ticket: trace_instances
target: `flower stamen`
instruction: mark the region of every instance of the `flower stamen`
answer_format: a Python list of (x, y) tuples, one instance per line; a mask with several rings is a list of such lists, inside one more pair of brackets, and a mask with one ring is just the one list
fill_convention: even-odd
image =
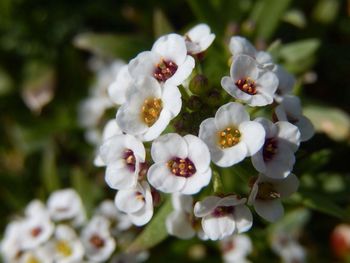
[(212, 213), (213, 216), (216, 217), (220, 217), (225, 216), (229, 214), (232, 214), (234, 211), (234, 206), (219, 206), (217, 207), (216, 207)]
[(161, 61), (157, 64), (155, 69), (153, 75), (157, 80), (161, 82), (165, 82), (165, 81), (173, 76), (177, 70), (178, 67), (177, 64), (172, 61), (161, 59)]
[(127, 148), (124, 152), (123, 158), (125, 161), (127, 167), (133, 172), (135, 171), (136, 167), (135, 168), (136, 164), (136, 159), (134, 154), (132, 150), (128, 149)]
[(239, 130), (234, 128), (229, 127), (223, 130), (218, 133), (219, 143), (220, 147), (223, 149), (231, 147), (239, 143), (241, 135), (240, 131)]
[(167, 165), (172, 173), (177, 176), (188, 178), (189, 177), (196, 173), (196, 169), (195, 166), (191, 160), (187, 158), (185, 159), (184, 159), (176, 157), (167, 162)]
[(253, 81), (250, 77), (246, 77), (246, 78), (239, 79), (239, 80), (235, 82), (235, 85), (242, 91), (250, 95), (255, 95), (257, 92), (256, 88), (256, 84), (254, 80)]
[(271, 161), (276, 153), (277, 153), (278, 149), (278, 141), (274, 138), (270, 138), (266, 140), (263, 147), (263, 158), (265, 162), (270, 161)]
[(105, 244), (105, 242), (99, 235), (95, 234), (91, 236), (90, 240), (89, 240), (92, 245), (97, 248), (102, 248)]
[(162, 100), (158, 98), (151, 98), (145, 100), (141, 111), (142, 119), (147, 126), (149, 127), (153, 125), (158, 119), (162, 110)]
[(260, 200), (273, 200), (281, 197), (280, 193), (276, 191), (271, 183), (265, 182), (261, 182), (263, 183), (259, 183), (258, 192), (256, 198)]
[(72, 255), (72, 251), (71, 247), (67, 244), (67, 242), (61, 240), (56, 242), (56, 246), (55, 246), (57, 251), (66, 257), (70, 257), (68, 256)]

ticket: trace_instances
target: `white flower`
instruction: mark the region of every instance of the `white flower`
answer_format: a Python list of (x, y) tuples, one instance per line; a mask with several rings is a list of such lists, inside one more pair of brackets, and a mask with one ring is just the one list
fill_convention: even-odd
[(153, 201), (151, 192), (150, 187), (147, 182), (143, 181), (143, 182), (137, 184), (135, 188), (123, 190), (118, 191), (115, 197), (115, 203), (117, 208), (121, 211), (127, 214), (134, 225), (139, 226), (144, 225), (150, 221), (153, 215)]
[(135, 79), (145, 76), (150, 76), (163, 83), (178, 86), (191, 74), (195, 64), (194, 60), (191, 56), (187, 55), (187, 51), (185, 41), (182, 36), (175, 34), (169, 34), (159, 38), (154, 44), (151, 51), (142, 52), (135, 58), (130, 61), (129, 66), (129, 74)]
[(188, 54), (195, 55), (200, 53), (206, 50), (211, 45), (215, 38), (215, 34), (211, 33), (210, 27), (208, 25), (204, 24), (198, 24), (187, 32), (184, 37)]
[(232, 102), (220, 107), (216, 113), (214, 118), (208, 118), (201, 123), (199, 131), (199, 137), (208, 145), (211, 155), (211, 160), (217, 165), (221, 167), (229, 167), (241, 161), (246, 157), (254, 154), (264, 145), (265, 132), (263, 127), (259, 122), (251, 121), (249, 115), (241, 104)]
[(42, 244), (49, 240), (54, 231), (54, 225), (47, 214), (42, 213), (37, 215), (24, 218), (21, 222), (20, 229), (21, 227), (21, 246), (23, 250), (29, 249), (33, 249), (38, 247)]
[(19, 257), (18, 261), (10, 261), (11, 263), (15, 262), (22, 263), (50, 263), (54, 262), (52, 255), (51, 256), (50, 251), (47, 247), (43, 246), (45, 247), (39, 247), (35, 249), (27, 251), (20, 255), (20, 259)]
[(302, 109), (300, 100), (297, 96), (290, 95), (285, 96), (280, 105), (275, 108), (275, 114), (276, 118), (280, 121), (287, 121), (293, 124), (299, 128), (301, 135), (301, 142), (306, 141), (310, 139), (314, 135), (315, 131), (313, 126), (310, 120), (302, 114)]
[(131, 88), (133, 84), (133, 78), (129, 75), (128, 65), (125, 65), (121, 67), (121, 68), (117, 75), (117, 76), (114, 82), (110, 85), (108, 89), (108, 93), (110, 98), (114, 103), (119, 105), (123, 104), (126, 100), (126, 95), (128, 91), (130, 91)]
[(295, 77), (291, 74), (286, 71), (282, 66), (278, 65), (277, 64), (275, 68), (273, 71), (276, 75), (279, 81), (278, 87), (274, 96), (275, 100), (279, 103), (282, 101), (284, 96), (289, 94), (291, 93), (296, 81)]
[(116, 226), (111, 230), (116, 230), (112, 232), (120, 233), (118, 232), (123, 231), (124, 231), (128, 229), (132, 226), (132, 223), (127, 214), (123, 213), (117, 209), (113, 201), (111, 200), (104, 200), (99, 206), (96, 211), (96, 214), (102, 215), (103, 216), (108, 219), (109, 219), (113, 226), (114, 225)]
[(223, 258), (225, 263), (245, 263), (249, 262), (246, 258), (248, 254), (252, 253), (253, 248), (252, 246), (252, 242), (248, 235), (241, 234), (239, 235), (234, 235), (226, 238), (220, 241), (220, 246), (223, 254)]
[(172, 193), (179, 192), (183, 194), (193, 194), (197, 193), (205, 186), (209, 184), (211, 178), (210, 159), (210, 154), (207, 146), (202, 140), (195, 136), (191, 135), (187, 135), (183, 137), (175, 133), (170, 133), (160, 137), (153, 142), (151, 150), (152, 159), (155, 163), (149, 168), (147, 176), (148, 180), (152, 186), (161, 191), (167, 193)]
[(90, 260), (97, 262), (106, 262), (110, 257), (114, 251), (116, 246), (116, 243), (110, 233), (110, 225), (109, 221), (105, 218), (101, 216), (94, 216), (91, 220), (85, 227), (82, 231), (81, 235), (81, 239), (87, 256)]
[(249, 56), (254, 59), (259, 63), (259, 67), (267, 68), (268, 69), (273, 69), (275, 65), (273, 63), (271, 55), (267, 52), (261, 51), (257, 51), (255, 48), (246, 38), (238, 36), (234, 36), (230, 38), (229, 48), (234, 58), (240, 55), (245, 55)]
[(207, 197), (202, 201), (196, 203), (194, 207), (194, 213), (196, 217), (202, 217), (202, 227), (207, 236), (212, 240), (222, 239), (235, 233), (240, 233), (248, 231), (251, 228), (253, 219), (250, 210), (245, 206), (246, 198), (240, 199), (233, 195), (232, 195), (221, 198), (217, 196), (211, 196)]
[(5, 262), (11, 263), (17, 261), (15, 261), (23, 250), (22, 245), (22, 225), (21, 221), (17, 220), (18, 221), (13, 221), (9, 223), (6, 227), (3, 239), (2, 239), (0, 244), (1, 246), (1, 254)]
[[(118, 135), (123, 134), (117, 123), (115, 119), (112, 119), (107, 122), (104, 128), (102, 133), (102, 137), (100, 140), (102, 143), (115, 135)], [(101, 157), (98, 152), (94, 160), (94, 165), (98, 167), (107, 165), (103, 162), (103, 161)]]
[(27, 206), (25, 210), (25, 215), (26, 217), (37, 216), (41, 214), (46, 215), (46, 217), (49, 213), (45, 205), (39, 200), (35, 199), (36, 200), (32, 200)]
[(300, 141), (300, 133), (298, 128), (289, 122), (282, 121), (274, 123), (264, 118), (258, 118), (254, 120), (262, 124), (266, 132), (264, 145), (256, 154), (252, 156), (252, 163), (256, 170), (264, 174), (269, 177), (276, 179), (282, 179), (288, 176), (292, 170), (295, 162), (295, 157), (294, 152), (298, 149)]
[(111, 105), (109, 98), (103, 97), (89, 97), (81, 102), (78, 107), (78, 121), (81, 127), (88, 128), (92, 128), (96, 126), (97, 126), (103, 115), (106, 109), (110, 107)]
[(106, 170), (105, 179), (110, 188), (117, 189), (117, 190), (131, 188), (136, 186), (138, 180), (138, 176), (140, 169), (140, 164), (144, 162), (146, 154), (145, 149), (141, 141), (135, 138), (134, 136), (126, 134), (116, 135), (109, 139), (104, 142), (100, 149), (100, 155), (104, 163), (107, 165)]
[(70, 227), (66, 225), (57, 225), (55, 233), (54, 240), (52, 240), (49, 246), (53, 252), (53, 256), (56, 263), (77, 263), (81, 262), (84, 255), (84, 248), (82, 244), (74, 230)]
[(222, 87), (232, 96), (237, 99), (241, 100), (252, 106), (264, 106), (273, 103), (273, 98), (278, 86), (278, 79), (275, 74), (271, 71), (260, 69), (258, 63), (252, 58), (246, 55), (238, 55), (240, 56), (235, 56), (230, 69), (230, 77), (226, 76), (222, 78), (221, 83)]
[(299, 180), (294, 174), (290, 174), (287, 178), (278, 180), (269, 178), (261, 173), (258, 178), (255, 182), (251, 190), (248, 201), (248, 204), (253, 205), (255, 210), (259, 215), (265, 219), (270, 222), (275, 222), (284, 215), (284, 209), (280, 199), (287, 197), (297, 191), (299, 184)]
[(48, 199), (47, 204), (48, 209), (52, 220), (57, 221), (64, 221), (68, 220), (72, 221), (73, 225), (78, 226), (84, 223), (86, 217), (82, 202), (80, 197), (74, 189), (62, 189), (64, 190), (59, 190), (52, 193)]
[(119, 109), (116, 116), (117, 122), (120, 128), (126, 133), (137, 136), (144, 141), (149, 141), (155, 139), (162, 133), (169, 123), (171, 119), (175, 117), (180, 112), (182, 104), (181, 95), (177, 87), (170, 85), (160, 85), (154, 78), (147, 77), (138, 79), (133, 87), (133, 92), (128, 93), (127, 100)]
[(272, 243), (271, 245), (274, 252), (281, 257), (284, 263), (300, 263), (307, 262), (306, 259), (306, 253), (305, 249), (301, 246), (293, 236), (289, 234), (284, 232), (279, 231), (275, 233), (273, 233), (272, 239)]

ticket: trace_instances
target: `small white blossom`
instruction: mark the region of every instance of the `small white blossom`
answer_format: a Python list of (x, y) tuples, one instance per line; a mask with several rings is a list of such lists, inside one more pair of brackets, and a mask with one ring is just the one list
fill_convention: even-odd
[(106, 262), (110, 257), (114, 251), (116, 246), (116, 243), (110, 233), (110, 225), (109, 221), (105, 218), (101, 216), (94, 216), (90, 221), (84, 228), (81, 234), (81, 238), (83, 245), (85, 249), (85, 252), (89, 260), (96, 262)]
[(230, 71), (230, 77), (226, 76), (222, 78), (221, 83), (222, 87), (232, 96), (237, 99), (241, 100), (252, 106), (264, 106), (273, 103), (273, 98), (278, 86), (278, 79), (275, 74), (271, 71), (260, 69), (258, 64), (252, 57), (245, 55), (239, 55), (234, 58)]
[(238, 234), (231, 236), (224, 239), (220, 241), (220, 245), (223, 255), (223, 259), (225, 263), (247, 263), (249, 262), (246, 257), (251, 253), (252, 253), (253, 248), (251, 239), (246, 235), (242, 234), (236, 235)]
[(211, 155), (211, 160), (217, 165), (221, 167), (229, 167), (241, 161), (246, 157), (254, 154), (264, 145), (265, 131), (263, 127), (259, 122), (251, 121), (249, 115), (241, 104), (233, 102), (231, 102), (220, 107), (216, 113), (214, 118), (208, 118), (201, 123), (199, 131), (199, 137), (208, 145)]
[(135, 79), (145, 76), (150, 76), (162, 83), (177, 86), (181, 85), (183, 81), (189, 77), (193, 69), (195, 64), (194, 60), (191, 56), (187, 55), (187, 51), (185, 41), (182, 36), (175, 34), (169, 34), (159, 38), (154, 44), (151, 51), (146, 51), (139, 53), (137, 57), (131, 60), (129, 64), (129, 74)]
[(262, 124), (265, 130), (265, 142), (263, 146), (256, 154), (252, 156), (252, 163), (256, 170), (264, 174), (269, 177), (276, 179), (282, 179), (288, 176), (292, 170), (295, 162), (295, 151), (298, 149), (300, 141), (300, 133), (298, 128), (289, 122), (283, 121), (273, 123), (267, 119), (263, 118), (258, 118), (254, 120)]
[(194, 207), (194, 213), (196, 217), (202, 217), (202, 227), (209, 239), (214, 240), (222, 239), (235, 233), (240, 233), (248, 231), (251, 228), (253, 219), (250, 210), (245, 206), (246, 200), (245, 198), (239, 199), (234, 195), (230, 195), (222, 198), (217, 196), (208, 196), (202, 201), (197, 202)]
[(211, 33), (210, 27), (208, 25), (204, 24), (198, 24), (187, 32), (184, 37), (188, 54), (195, 55), (204, 52), (211, 45), (215, 38), (215, 34)]
[(131, 188), (136, 186), (138, 180), (138, 176), (140, 169), (140, 164), (145, 161), (145, 148), (140, 140), (131, 135), (125, 134), (116, 135), (109, 139), (104, 142), (100, 148), (100, 155), (103, 162), (107, 165), (106, 170), (105, 179), (109, 187), (117, 190)]
[(288, 197), (292, 194), (297, 191), (299, 184), (299, 180), (294, 174), (290, 174), (287, 178), (278, 180), (269, 178), (261, 173), (258, 178), (255, 182), (250, 193), (248, 201), (249, 204), (254, 206), (255, 211), (263, 218), (270, 222), (275, 222), (284, 215), (284, 209), (280, 199)]
[(287, 121), (293, 124), (299, 128), (301, 135), (301, 142), (306, 141), (310, 139), (314, 135), (315, 131), (313, 126), (310, 120), (302, 114), (302, 109), (300, 100), (297, 96), (290, 95), (285, 96), (280, 105), (275, 108), (275, 112), (276, 118), (280, 121)]
[(52, 262), (58, 263), (62, 263), (54, 261), (49, 249), (47, 249), (47, 247), (43, 246), (45, 247), (39, 247), (35, 249), (26, 251), (22, 254), (21, 254), (19, 259), (17, 260), (19, 261), (10, 261), (10, 263), (18, 262), (19, 263), (54, 263)]
[(47, 204), (48, 209), (52, 220), (57, 221), (64, 221), (68, 220), (72, 221), (74, 226), (79, 226), (83, 224), (86, 218), (84, 208), (80, 197), (75, 190), (71, 189), (62, 189), (64, 190), (59, 190), (52, 193), (48, 199)]
[(37, 216), (41, 214), (47, 216), (49, 213), (46, 207), (40, 200), (36, 199), (34, 200), (32, 200), (27, 206), (25, 210), (25, 215), (26, 217)]
[(197, 193), (205, 186), (209, 184), (211, 178), (210, 159), (210, 154), (208, 148), (204, 142), (196, 136), (191, 135), (187, 135), (183, 137), (175, 133), (170, 133), (160, 137), (153, 142), (151, 150), (152, 159), (155, 163), (149, 168), (147, 177), (151, 185), (162, 192), (169, 193), (179, 192), (183, 194), (193, 194)]
[(49, 245), (49, 246), (53, 252), (53, 256), (56, 263), (78, 263), (82, 261), (84, 254), (84, 248), (82, 244), (77, 235), (73, 229), (67, 225), (58, 225), (56, 228), (54, 238)]
[(267, 52), (263, 51), (257, 51), (253, 45), (246, 38), (238, 36), (234, 36), (230, 38), (229, 48), (234, 58), (240, 55), (245, 55), (249, 56), (255, 60), (259, 63), (259, 67), (261, 67), (269, 69), (273, 69), (275, 65), (273, 63), (271, 55)]
[(273, 233), (272, 238), (272, 243), (271, 245), (274, 252), (281, 257), (283, 263), (302, 263), (307, 262), (306, 257), (306, 252), (305, 250), (297, 241), (292, 235), (284, 232), (278, 231), (275, 233)]
[(133, 88), (133, 92), (128, 93), (127, 100), (119, 109), (116, 116), (117, 122), (121, 130), (129, 134), (134, 135), (145, 141), (150, 141), (158, 137), (164, 130), (172, 119), (180, 112), (182, 104), (181, 98), (181, 94), (176, 86), (166, 85), (159, 84), (154, 78), (146, 77), (136, 80)]
[(143, 182), (137, 184), (135, 188), (127, 189), (118, 191), (115, 197), (115, 203), (117, 208), (121, 211), (127, 214), (134, 225), (139, 226), (144, 225), (150, 221), (153, 215), (153, 201), (151, 192), (150, 187), (147, 182), (143, 181)]
[(123, 65), (125, 66), (122, 66), (118, 73), (114, 82), (110, 85), (108, 89), (108, 93), (110, 98), (114, 103), (119, 105), (123, 104), (126, 100), (126, 96), (127, 92), (129, 92), (133, 84), (133, 78), (129, 75), (128, 65)]
[(127, 214), (123, 213), (116, 208), (116, 206), (112, 200), (104, 200), (99, 206), (96, 211), (96, 215), (97, 214), (101, 215), (110, 220), (113, 226), (114, 224), (114, 229), (112, 229), (113, 232), (118, 233), (122, 231), (124, 231), (128, 229), (132, 226), (132, 223), (130, 219)]
[(279, 81), (278, 87), (274, 96), (274, 98), (279, 104), (283, 99), (283, 97), (291, 93), (295, 84), (296, 80), (294, 76), (286, 71), (282, 66), (278, 65), (277, 64), (275, 68), (273, 71), (276, 75)]
[(18, 257), (22, 251), (23, 250), (22, 245), (22, 225), (21, 221), (17, 220), (13, 221), (6, 226), (5, 232), (0, 244), (1, 246), (1, 253), (3, 258), (6, 263), (10, 263), (18, 261)]

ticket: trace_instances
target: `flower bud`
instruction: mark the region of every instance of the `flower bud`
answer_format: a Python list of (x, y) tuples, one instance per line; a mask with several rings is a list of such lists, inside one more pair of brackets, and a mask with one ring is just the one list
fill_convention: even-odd
[(201, 95), (205, 93), (208, 89), (209, 86), (208, 79), (205, 75), (199, 74), (198, 74), (192, 78), (189, 85), (189, 88), (192, 93), (197, 95)]

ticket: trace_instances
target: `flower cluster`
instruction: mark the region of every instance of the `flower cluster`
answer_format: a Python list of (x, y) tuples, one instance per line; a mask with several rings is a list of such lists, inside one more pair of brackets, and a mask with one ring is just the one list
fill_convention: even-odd
[[(152, 218), (155, 206), (159, 204), (161, 195), (171, 193), (174, 209), (165, 222), (169, 233), (180, 238), (190, 238), (197, 234), (201, 239), (222, 240), (234, 234), (246, 232), (251, 228), (253, 221), (252, 208), (267, 221), (274, 222), (284, 214), (281, 199), (289, 196), (297, 190), (299, 182), (297, 176), (292, 173), (296, 152), (301, 142), (310, 139), (314, 132), (311, 122), (303, 115), (299, 98), (292, 94), (295, 78), (276, 63), (268, 52), (258, 51), (247, 39), (237, 36), (232, 36), (227, 49), (231, 52), (229, 76), (222, 76), (220, 89), (205, 76), (203, 66), (206, 50), (214, 40), (215, 36), (207, 25), (201, 23), (183, 35), (173, 33), (160, 37), (153, 45), (151, 50), (142, 52), (121, 68), (108, 90), (111, 100), (119, 106), (115, 118), (106, 125), (98, 157), (100, 163), (106, 166), (105, 179), (109, 187), (116, 190), (115, 205), (120, 211), (125, 213), (134, 225), (141, 226), (147, 224)], [(251, 163), (259, 175), (250, 181), (250, 193), (226, 193), (221, 189), (216, 189), (209, 195), (204, 195), (202, 190), (214, 180), (220, 180), (223, 169), (232, 169), (248, 157), (252, 158)]]
[[(46, 205), (38, 200), (31, 201), (27, 206), (24, 213), (24, 217), (17, 218), (10, 222), (6, 228), (3, 240), (1, 242), (1, 253), (5, 262), (14, 263), (55, 263), (105, 262), (116, 252), (116, 235), (121, 238), (121, 233), (130, 228), (132, 224), (128, 217), (118, 211), (111, 200), (106, 200), (101, 203), (94, 213), (91, 219), (87, 220), (82, 202), (80, 196), (72, 189), (63, 189), (52, 193), (48, 199)], [(119, 262), (117, 258), (133, 257), (135, 262), (140, 262), (137, 255), (116, 254), (112, 262)]]

